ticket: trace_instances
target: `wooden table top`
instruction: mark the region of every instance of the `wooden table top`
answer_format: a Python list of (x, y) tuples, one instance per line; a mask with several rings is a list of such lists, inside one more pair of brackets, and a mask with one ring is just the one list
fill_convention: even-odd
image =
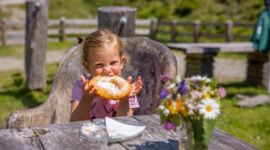
[[(56, 124), (47, 125), (28, 128), (10, 129), (6, 129), (0, 130), (0, 145), (1, 149), (13, 149), (11, 150), (20, 149), (77, 149), (75, 150), (84, 149), (115, 149), (119, 150), (124, 149), (170, 149), (178, 149), (178, 145), (179, 133), (177, 132), (164, 130), (160, 124), (160, 120), (158, 115), (139, 115), (141, 116), (123, 117), (112, 118), (121, 122), (136, 125), (142, 125), (147, 127), (141, 136), (127, 141), (117, 143), (109, 144), (97, 141), (92, 140), (80, 134), (80, 128), (89, 121), (74, 122), (70, 123)], [(246, 150), (256, 150), (259, 149), (250, 144), (223, 131), (219, 129), (215, 128), (213, 132), (211, 141), (209, 149), (224, 150), (237, 150), (241, 149)], [(94, 121), (100, 121), (104, 119), (99, 119)]]
[(177, 49), (189, 54), (196, 53), (200, 53), (219, 52), (239, 52), (237, 53), (246, 52), (253, 52), (253, 44), (250, 42), (234, 42), (230, 43), (171, 43), (167, 44), (168, 47), (172, 49)]

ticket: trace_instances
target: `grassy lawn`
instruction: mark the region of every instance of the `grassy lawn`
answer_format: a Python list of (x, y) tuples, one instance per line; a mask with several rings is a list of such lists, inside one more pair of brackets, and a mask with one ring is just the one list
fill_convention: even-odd
[(222, 114), (220, 118), (218, 119), (217, 123), (217, 127), (255, 146), (261, 149), (269, 149), (270, 145), (270, 112), (269, 110), (270, 106), (266, 104), (266, 105), (259, 106), (252, 109), (248, 108), (240, 108), (235, 105), (240, 100), (235, 97), (236, 94), (246, 94), (251, 95), (262, 94), (266, 94), (266, 90), (259, 87), (253, 87), (247, 86), (241, 83), (230, 83), (226, 84), (223, 84), (227, 91), (227, 97), (222, 101), (222, 105), (221, 110)]
[(1, 72), (0, 73), (0, 79), (1, 77), (0, 84), (0, 123), (2, 127), (4, 123), (8, 120), (7, 119), (11, 112), (15, 110), (22, 109), (26, 109), (34, 107), (39, 105), (43, 103), (48, 97), (51, 87), (54, 75), (55, 75), (58, 65), (58, 63), (52, 63), (54, 64), (49, 64), (46, 66), (47, 74), (47, 88), (42, 91), (29, 91), (25, 88), (25, 84), (26, 80), (21, 70), (13, 69), (7, 71)]

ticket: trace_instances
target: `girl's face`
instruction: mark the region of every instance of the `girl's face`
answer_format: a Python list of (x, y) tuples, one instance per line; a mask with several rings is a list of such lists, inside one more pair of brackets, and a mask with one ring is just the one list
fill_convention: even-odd
[(123, 67), (123, 63), (125, 59), (125, 57), (121, 57), (120, 59), (119, 50), (117, 46), (111, 46), (109, 47), (104, 47), (98, 48), (89, 52), (88, 57), (88, 62), (84, 61), (83, 64), (88, 73), (89, 73), (93, 76), (99, 76), (97, 75), (106, 76), (111, 76), (115, 75), (120, 76), (121, 74), (121, 70)]

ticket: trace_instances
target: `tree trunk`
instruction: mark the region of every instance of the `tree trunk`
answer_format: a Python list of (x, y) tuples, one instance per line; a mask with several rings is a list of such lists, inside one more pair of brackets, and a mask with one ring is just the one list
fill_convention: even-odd
[(32, 90), (44, 89), (46, 86), (46, 72), (45, 68), (46, 62), (47, 37), (48, 17), (48, 1), (46, 0), (38, 0), (34, 1), (32, 0), (28, 0), (26, 3), (26, 26), (25, 49), (25, 70), (27, 78), (26, 85), (27, 89)]
[(135, 28), (136, 12), (136, 8), (124, 7), (112, 6), (108, 6), (110, 7), (102, 7), (98, 8), (98, 29), (102, 29), (106, 28), (111, 31), (117, 35), (121, 37), (134, 37), (135, 35)]

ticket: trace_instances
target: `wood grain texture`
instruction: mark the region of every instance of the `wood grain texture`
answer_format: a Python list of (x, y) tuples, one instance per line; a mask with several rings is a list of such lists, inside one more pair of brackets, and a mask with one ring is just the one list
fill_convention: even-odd
[[(161, 85), (159, 83), (160, 75), (166, 72), (173, 77), (177, 74), (177, 65), (175, 55), (165, 46), (157, 42), (144, 38), (121, 38), (124, 45), (124, 52), (127, 57), (122, 74), (122, 75), (126, 80), (128, 76), (133, 76), (133, 81), (138, 78), (139, 74), (142, 78), (143, 84), (142, 92), (137, 97), (141, 107), (135, 111), (135, 115), (144, 114), (150, 114), (154, 113), (154, 109), (157, 108), (160, 102), (157, 98)], [(75, 44), (65, 53), (60, 63), (54, 79), (50, 94), (46, 102), (39, 106), (28, 110), (16, 110), (9, 116), (7, 128), (29, 127), (47, 124), (69, 122), (71, 110), (71, 103), (70, 103), (73, 85), (75, 81), (80, 79), (80, 75), (88, 76), (82, 65), (81, 54), (82, 56), (82, 44)]]
[[(111, 31), (117, 35), (121, 37), (134, 37), (135, 35), (135, 28), (136, 12), (136, 8), (125, 7), (113, 6), (108, 6), (104, 7), (99, 7), (98, 10), (98, 29), (102, 29), (106, 28)], [(120, 21), (121, 17), (125, 17), (126, 18), (126, 22), (125, 24), (121, 24)]]
[[(70, 149), (111, 149), (115, 150), (128, 149), (155, 149), (159, 150), (170, 149), (178, 149), (178, 139), (181, 133), (181, 132), (168, 131), (164, 130), (160, 124), (160, 120), (158, 115), (139, 115), (141, 116), (123, 117), (118, 117), (112, 118), (123, 123), (142, 126), (146, 126), (146, 128), (141, 136), (137, 137), (133, 139), (121, 142), (115, 143), (106, 143), (92, 140), (80, 134), (80, 129), (84, 124), (89, 123), (89, 121), (85, 121), (66, 123), (38, 126), (30, 128), (8, 129), (0, 130), (0, 145), (1, 149)], [(219, 129), (215, 128), (213, 132), (209, 148), (211, 150), (237, 150), (241, 149), (250, 150), (259, 150), (255, 147), (238, 138), (235, 137)], [(93, 122), (100, 122), (105, 119), (97, 119)]]
[(36, 1), (27, 1), (26, 4), (26, 25), (25, 48), (25, 61), (26, 83), (26, 88), (30, 90), (34, 90), (43, 89), (46, 87), (46, 60), (47, 40), (48, 18), (48, 4), (47, 0), (38, 0)]
[(160, 75), (167, 73), (172, 77), (175, 77), (177, 72), (177, 67), (176, 58), (172, 52), (168, 48), (162, 44), (149, 39), (143, 38), (134, 38), (131, 37), (127, 38), (123, 38), (122, 41), (124, 45), (124, 53), (127, 57), (122, 74), (123, 77), (126, 78), (131, 75), (133, 79), (132, 82), (137, 80), (138, 76), (141, 76), (143, 84), (142, 91), (137, 95), (138, 101), (140, 105), (140, 108), (135, 110), (134, 114), (137, 115), (151, 114), (155, 113), (155, 109), (159, 106), (160, 102), (157, 98), (162, 86), (160, 83)]

